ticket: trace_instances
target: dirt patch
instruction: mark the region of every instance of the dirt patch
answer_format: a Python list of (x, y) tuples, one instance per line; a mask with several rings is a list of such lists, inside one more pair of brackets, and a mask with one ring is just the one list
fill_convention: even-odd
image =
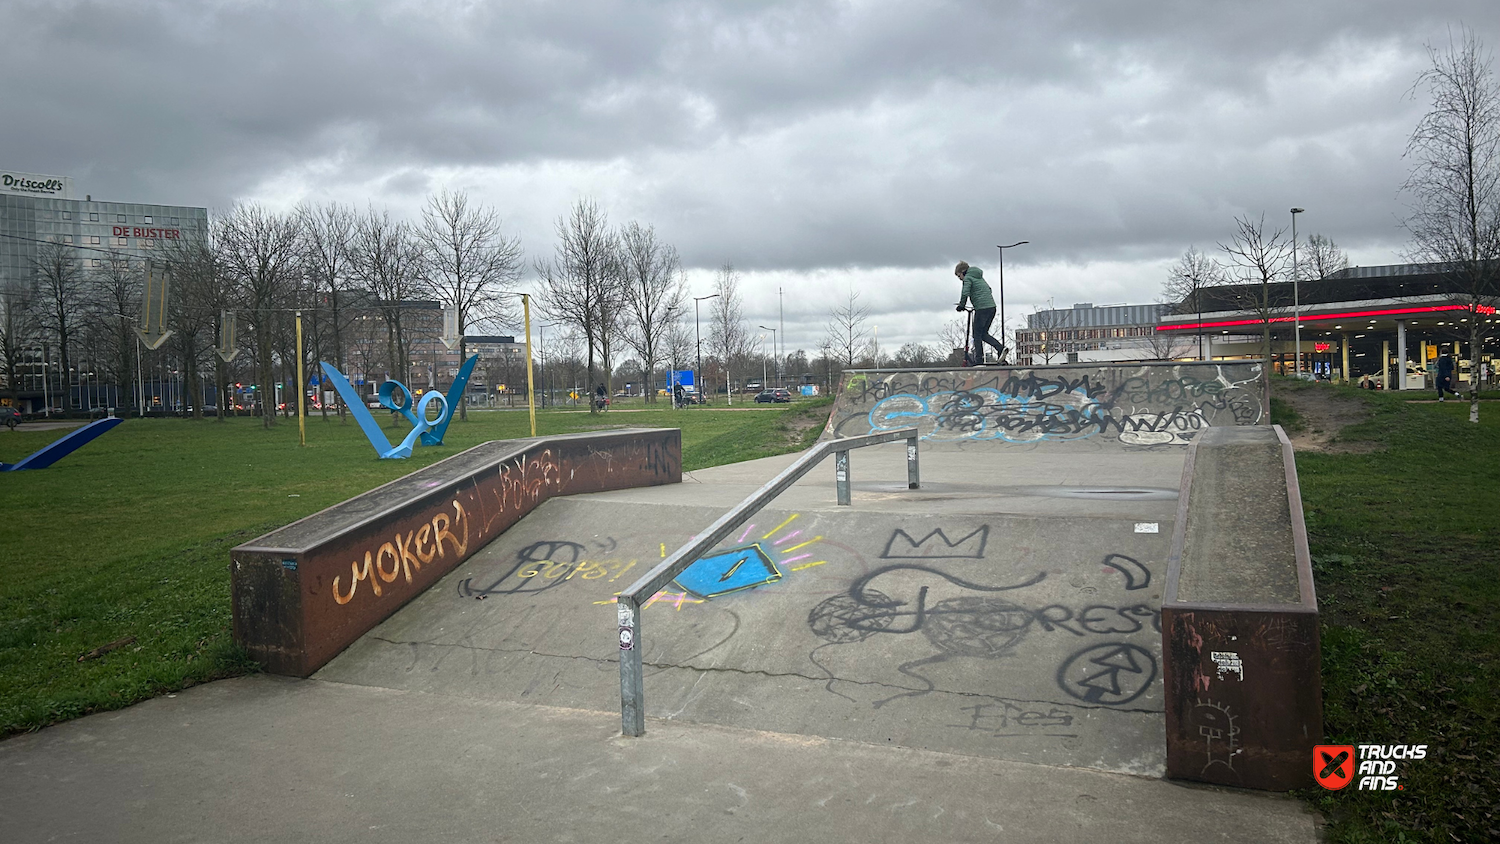
[(788, 444), (806, 447), (816, 441), (826, 426), (832, 410), (832, 403), (824, 406), (801, 409), (786, 416), (785, 422), (788, 432)]
[(1369, 453), (1380, 448), (1376, 443), (1358, 441), (1348, 442), (1340, 440), (1338, 435), (1344, 427), (1368, 421), (1372, 413), (1358, 397), (1348, 396), (1335, 391), (1330, 385), (1311, 384), (1297, 389), (1277, 390), (1276, 397), (1295, 411), (1303, 426), (1297, 431), (1288, 431), (1288, 436), (1295, 450), (1334, 453)]

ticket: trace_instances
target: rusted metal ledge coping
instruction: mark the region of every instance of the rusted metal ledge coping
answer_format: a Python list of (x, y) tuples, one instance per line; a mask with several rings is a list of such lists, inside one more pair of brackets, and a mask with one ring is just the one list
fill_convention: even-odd
[(1322, 741), (1320, 643), (1317, 606), (1293, 449), (1280, 425), (1208, 429), (1190, 446), (1184, 469), (1162, 607), (1163, 664), (1168, 777), (1278, 791), (1311, 786), (1312, 747)]
[(681, 482), (681, 437), (678, 429), (626, 429), (604, 432), (484, 443), (238, 546), (230, 551), (234, 637), (268, 672), (306, 677), (550, 497)]

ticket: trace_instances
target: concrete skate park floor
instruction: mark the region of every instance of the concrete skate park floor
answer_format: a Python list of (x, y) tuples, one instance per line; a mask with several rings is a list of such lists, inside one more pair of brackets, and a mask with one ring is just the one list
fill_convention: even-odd
[[(127, 840), (110, 807), (136, 810), (177, 795), (192, 807), (182, 816), (157, 811), (138, 840), (409, 840), (438, 832), (461, 840), (741, 840), (903, 840), (915, 834), (962, 840), (1315, 840), (1314, 816), (1284, 797), (1177, 786), (1165, 781), (1158, 612), (1185, 449), (923, 447), (921, 490), (906, 490), (905, 447), (900, 443), (851, 452), (854, 505), (836, 506), (831, 459), (775, 501), (712, 557), (700, 591), (755, 584), (707, 599), (671, 585), (642, 613), (641, 627), (648, 720), (645, 738), (621, 738), (613, 595), (796, 458), (783, 456), (691, 473), (680, 485), (553, 499), (345, 651), (308, 682), (262, 677), (229, 681), (0, 744), (0, 837), (9, 841), (55, 802), (42, 785), (72, 782), (105, 797), (57, 829)], [(192, 819), (241, 818), (240, 831), (208, 835)]]
[[(727, 555), (720, 568), (773, 565), (780, 580), (705, 600), (671, 587), (645, 612), (641, 630), (649, 716), (1148, 775), (1162, 774), (1164, 757), (1157, 615), (1183, 451), (1081, 454), (1038, 450), (993, 456), (959, 450), (924, 450), (924, 490), (907, 491), (904, 444), (854, 451), (855, 504), (837, 507), (830, 459), (740, 530)], [(607, 711), (619, 706), (613, 595), (793, 460), (782, 456), (699, 472), (678, 485), (552, 500), (350, 648), (316, 675), (325, 680)], [(1038, 495), (1036, 487), (1104, 497)], [(1136, 524), (1155, 526), (1156, 533), (1136, 533)]]

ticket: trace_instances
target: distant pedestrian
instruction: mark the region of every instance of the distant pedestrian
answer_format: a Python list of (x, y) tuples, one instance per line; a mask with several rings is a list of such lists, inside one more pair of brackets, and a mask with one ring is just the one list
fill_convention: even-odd
[(1438, 395), (1438, 401), (1443, 402), (1445, 398), (1445, 391), (1452, 394), (1457, 398), (1458, 394), (1452, 385), (1454, 366), (1453, 358), (1447, 354), (1439, 355), (1437, 363), (1437, 373), (1436, 384)]
[(989, 334), (989, 329), (996, 315), (996, 306), (991, 289), (984, 279), (981, 270), (962, 261), (955, 266), (955, 274), (962, 282), (961, 295), (956, 311), (963, 312), (970, 301), (974, 309), (972, 331), (972, 340), (974, 344), (974, 353), (977, 364), (982, 365), (984, 361), (984, 343), (995, 349), (1000, 363), (1006, 362), (1006, 348), (1002, 342)]

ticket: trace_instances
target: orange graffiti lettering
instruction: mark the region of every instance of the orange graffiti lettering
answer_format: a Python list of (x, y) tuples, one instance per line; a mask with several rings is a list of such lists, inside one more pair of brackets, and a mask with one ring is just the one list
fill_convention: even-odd
[(395, 532), (393, 541), (384, 542), (373, 552), (365, 552), (363, 562), (351, 562), (351, 579), (348, 593), (340, 594), (341, 577), (334, 577), (332, 593), (337, 604), (344, 605), (352, 601), (360, 581), (368, 581), (376, 597), (382, 596), (381, 582), (392, 583), (401, 575), (409, 585), (413, 582), (412, 570), (421, 571), (423, 565), (446, 555), (445, 539), (457, 557), (466, 554), (470, 539), (470, 520), (467, 512), (458, 500), (451, 502), (455, 512), (452, 516), (444, 512), (436, 513), (430, 521), (407, 533)]
[(426, 547), (432, 532), (431, 524), (424, 524), (416, 533), (416, 544), (415, 551), (418, 558), (423, 563), (429, 563), (433, 560), (437, 553), (437, 549)]
[(396, 546), (400, 553), (400, 557), (406, 582), (410, 584), (412, 580), (411, 570), (414, 565), (420, 572), (422, 560), (413, 554), (411, 544), (416, 534), (415, 530), (406, 534), (404, 538), (401, 533), (397, 532), (395, 538)]
[(340, 577), (335, 577), (332, 586), (332, 594), (337, 604), (342, 605), (347, 604), (355, 594), (358, 582), (368, 579), (376, 596), (381, 596), (381, 589), (378, 580), (370, 577), (372, 565), (372, 554), (367, 551), (364, 556), (363, 567), (358, 561), (351, 563), (351, 569), (352, 573), (350, 591), (342, 597), (339, 594)]
[[(468, 541), (468, 521), (466, 512), (456, 499), (453, 503), (456, 514), (451, 522), (447, 514), (441, 513), (434, 516), (432, 523), (434, 531), (434, 543), (437, 547), (439, 556), (444, 554), (442, 544), (445, 538), (451, 542), (456, 554), (461, 556), (466, 553)], [(462, 539), (449, 530), (450, 526), (456, 527), (462, 523)]]
[[(395, 549), (392, 543), (388, 542), (382, 544), (376, 554), (375, 561), (375, 570), (379, 575), (380, 579), (388, 583), (394, 581), (400, 572), (400, 562)], [(392, 567), (388, 575), (381, 563), (387, 556), (391, 559)]]

